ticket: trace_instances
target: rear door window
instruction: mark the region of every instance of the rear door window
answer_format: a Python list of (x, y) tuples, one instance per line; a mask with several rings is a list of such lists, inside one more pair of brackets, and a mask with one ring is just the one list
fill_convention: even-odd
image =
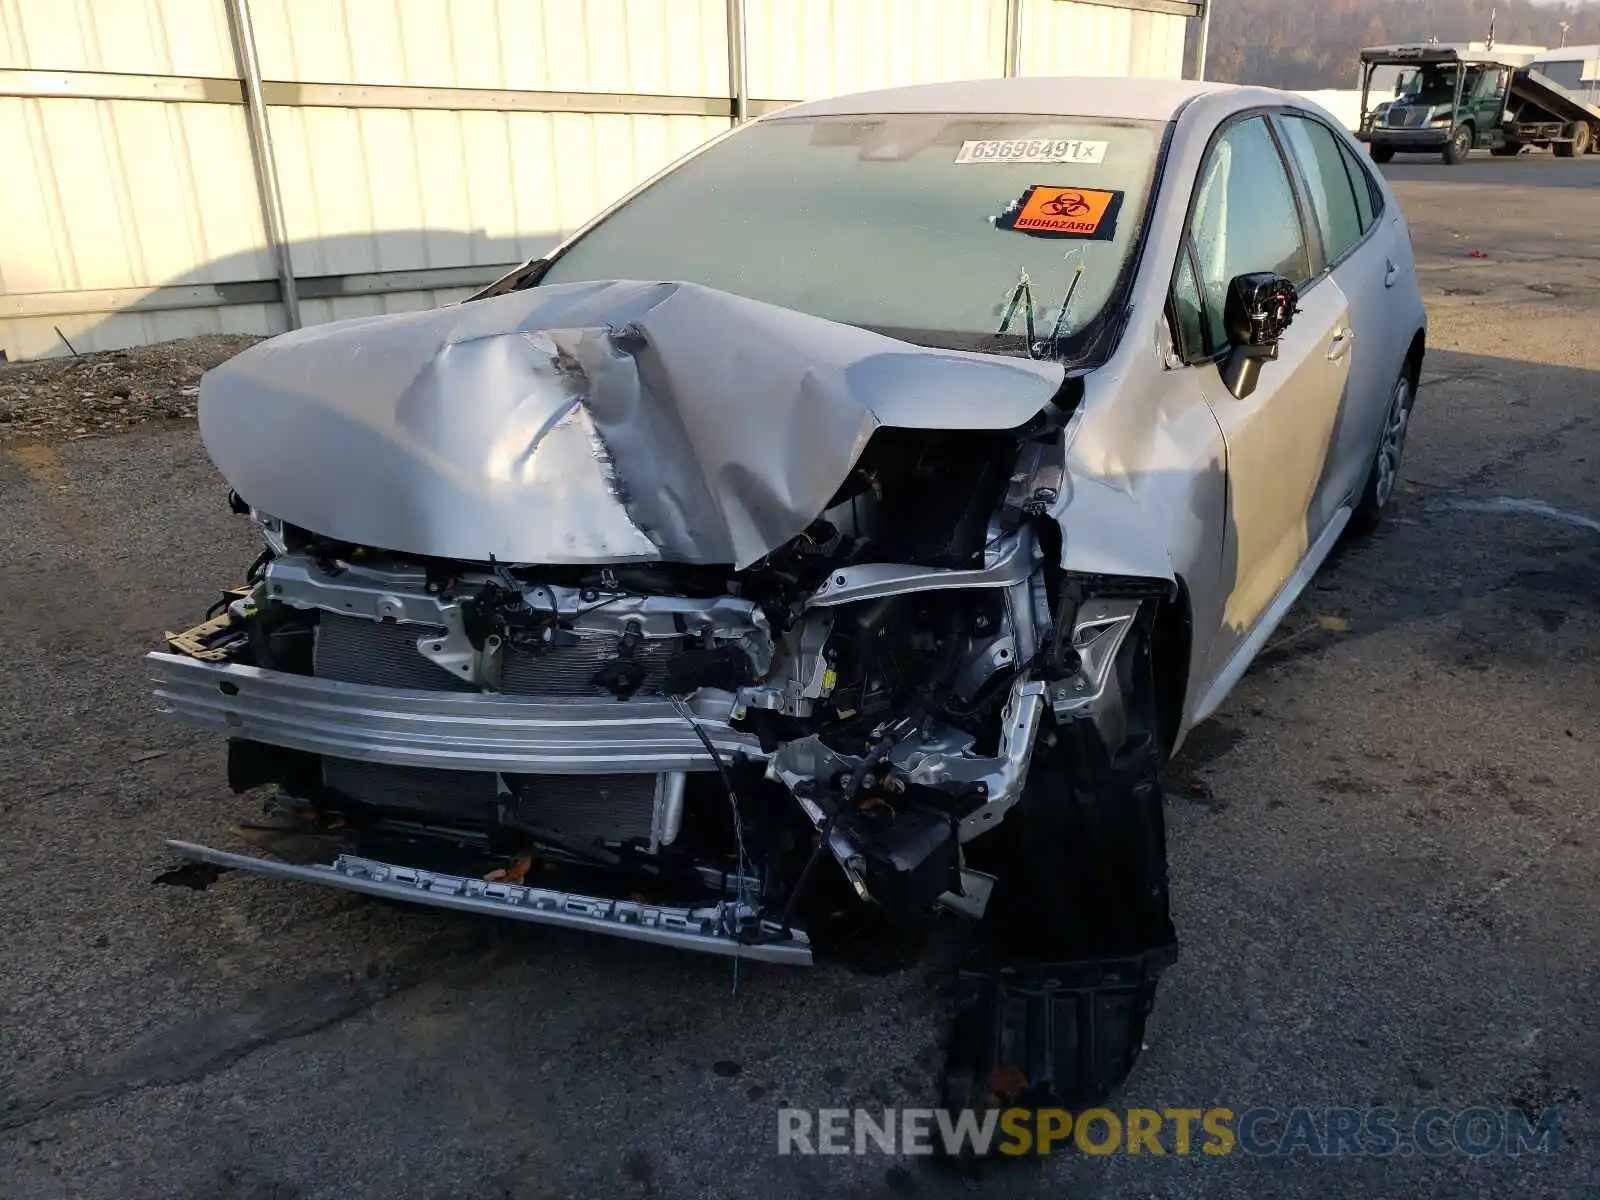
[(1347, 170), (1355, 187), (1357, 206), (1363, 233), (1371, 229), (1383, 211), (1382, 194), (1371, 174), (1355, 150), (1341, 142), (1340, 148), (1344, 156)]
[(1296, 114), (1285, 113), (1277, 115), (1276, 120), (1303, 179), (1324, 247), (1326, 262), (1336, 264), (1361, 240), (1370, 223), (1362, 220), (1355, 183), (1350, 176), (1341, 147), (1341, 140), (1324, 123)]

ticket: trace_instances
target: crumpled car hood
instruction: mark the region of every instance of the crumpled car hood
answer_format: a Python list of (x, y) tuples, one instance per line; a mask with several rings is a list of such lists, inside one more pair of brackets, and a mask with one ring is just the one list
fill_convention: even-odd
[(326, 537), (417, 555), (480, 561), (561, 564), (661, 561), (749, 565), (801, 532), (827, 507), (876, 428), (1003, 430), (1025, 424), (1056, 394), (1065, 375), (1061, 364), (931, 349), (692, 284), (613, 281), (541, 287), (433, 311), (352, 320), (305, 329), (260, 344), (208, 373), (200, 386), (199, 421), (206, 448), (228, 483), (255, 508)]

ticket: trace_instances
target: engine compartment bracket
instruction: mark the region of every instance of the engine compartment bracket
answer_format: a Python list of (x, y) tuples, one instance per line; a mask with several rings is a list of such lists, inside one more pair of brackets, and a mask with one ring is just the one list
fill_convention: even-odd
[(1092, 716), (1105, 694), (1118, 653), (1137, 619), (1143, 600), (1131, 599), (1092, 600), (1079, 609), (1071, 633), (1070, 649), (1076, 660), (1076, 671), (1050, 684), (1050, 705), (1055, 718), (1059, 723), (1075, 717)]

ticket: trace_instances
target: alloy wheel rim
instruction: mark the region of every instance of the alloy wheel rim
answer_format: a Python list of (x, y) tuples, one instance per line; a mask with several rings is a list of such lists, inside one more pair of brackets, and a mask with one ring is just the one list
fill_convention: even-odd
[(1410, 382), (1403, 379), (1397, 383), (1392, 399), (1379, 448), (1377, 464), (1378, 473), (1376, 498), (1380, 507), (1386, 506), (1392, 497), (1398, 478), (1409, 421)]

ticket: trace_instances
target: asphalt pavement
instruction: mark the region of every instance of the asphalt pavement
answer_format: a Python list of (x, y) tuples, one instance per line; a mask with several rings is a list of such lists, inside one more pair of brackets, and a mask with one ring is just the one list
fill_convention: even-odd
[(778, 1108), (922, 1106), (933, 1097), (948, 1004), (932, 962), (877, 975), (844, 967), (743, 969), (736, 985), (729, 963), (565, 933), (408, 910), (308, 887), (230, 875), (204, 893), (154, 886), (167, 836), (237, 846), (220, 745), (163, 725), (148, 698), (139, 657), (235, 581), (256, 550), (189, 426), (0, 450), (0, 1196), (230, 1198), (652, 1196), (1443, 1196), (1594, 1197), (1600, 1172), (1600, 400), (1600, 158), (1561, 163), (1547, 156), (1446, 166), (1400, 160), (1388, 169), (1412, 221), (1433, 330), (1395, 519), (1328, 565), (1219, 716), (1198, 731), (1172, 773), (1168, 835), (1181, 961), (1164, 977), (1144, 1056), (1113, 1108), (1358, 1109), (1560, 1113), (1552, 1153), (1364, 1156), (1063, 1153), (959, 1178), (923, 1160), (777, 1155)]

